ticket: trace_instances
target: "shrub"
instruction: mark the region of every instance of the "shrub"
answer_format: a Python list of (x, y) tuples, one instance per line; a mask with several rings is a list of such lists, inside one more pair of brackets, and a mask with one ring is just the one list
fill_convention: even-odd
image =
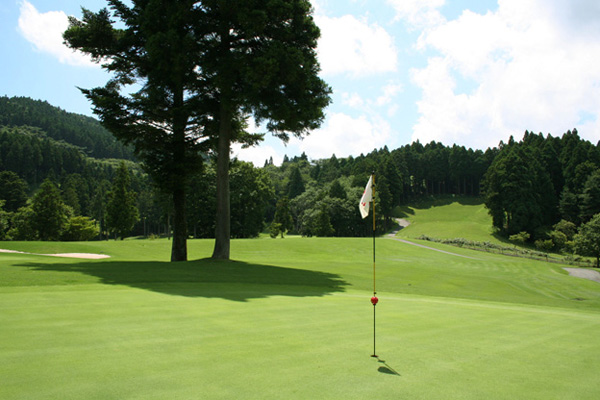
[(62, 236), (62, 240), (69, 241), (86, 241), (91, 240), (98, 236), (99, 230), (94, 220), (88, 217), (81, 216), (77, 216), (69, 219), (66, 226), (65, 230)]
[(535, 241), (535, 245), (538, 250), (545, 252), (549, 252), (553, 248), (554, 244), (551, 239), (544, 240), (540, 239), (539, 239)]
[(530, 236), (530, 234), (529, 233), (525, 231), (521, 231), (521, 232), (509, 236), (509, 241), (518, 244), (522, 246), (525, 242), (529, 240)]

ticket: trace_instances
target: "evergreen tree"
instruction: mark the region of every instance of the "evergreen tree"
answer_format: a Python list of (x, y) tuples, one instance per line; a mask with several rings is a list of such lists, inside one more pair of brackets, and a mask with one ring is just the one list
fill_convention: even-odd
[(106, 221), (106, 210), (108, 199), (108, 194), (111, 188), (111, 184), (107, 179), (103, 179), (97, 186), (91, 201), (91, 207), (90, 214), (99, 224), (99, 231), (101, 240), (105, 234), (106, 236), (108, 232)]
[(318, 181), (320, 183), (324, 183), (331, 182), (341, 176), (340, 169), (340, 163), (334, 153), (329, 160), (324, 160), (319, 176)]
[(376, 178), (376, 201), (378, 217), (384, 216), (384, 228), (387, 229), (387, 221), (391, 216), (393, 208), (393, 197), (390, 191), (388, 182), (384, 174), (379, 174)]
[(63, 193), (63, 198), (66, 204), (73, 208), (75, 215), (89, 215), (90, 198), (89, 187), (89, 180), (87, 180), (79, 173), (74, 173), (67, 176), (62, 187)]
[(383, 174), (387, 182), (390, 193), (392, 197), (391, 202), (392, 207), (400, 204), (401, 200), (403, 196), (403, 184), (401, 175), (398, 172), (398, 168), (394, 164), (392, 157), (387, 157), (386, 161), (385, 161), (383, 170)]
[(15, 212), (21, 207), (25, 206), (28, 198), (27, 193), (28, 188), (27, 183), (14, 172), (10, 171), (2, 171), (0, 174), (0, 200), (4, 200), (4, 210), (8, 212)]
[(565, 220), (578, 224), (580, 220), (580, 212), (579, 201), (576, 195), (571, 192), (566, 186), (560, 196), (559, 205), (559, 209), (561, 217)]
[(42, 184), (39, 191), (32, 199), (32, 216), (33, 221), (32, 225), (36, 232), (40, 240), (49, 241), (59, 240), (67, 224), (71, 211), (64, 203), (61, 197), (58, 189), (54, 183), (47, 179)]
[(535, 152), (511, 141), (496, 158), (488, 170), (485, 177), (485, 203), (493, 220), (493, 225), (501, 231), (509, 235), (525, 231), (534, 235), (538, 229), (546, 225), (550, 226), (555, 213), (553, 203), (554, 192), (549, 176), (537, 160)]
[(38, 240), (39, 238), (35, 225), (35, 216), (31, 205), (21, 208), (11, 216), (10, 224), (10, 228), (6, 235), (8, 239), (24, 241), (29, 240)]
[[(201, 68), (201, 53), (209, 50), (201, 47), (202, 38), (209, 37), (202, 27), (204, 5), (196, 7), (197, 1), (188, 0), (168, 2), (153, 0), (138, 0), (130, 7), (120, 0), (107, 0), (112, 12), (102, 8), (97, 14), (83, 8), (83, 20), (69, 17), (69, 27), (63, 36), (68, 46), (90, 55), (114, 75), (104, 87), (82, 91), (92, 102), (103, 125), (125, 144), (132, 145), (148, 171), (160, 188), (171, 196), (174, 212), (174, 234), (171, 253), (171, 261), (187, 261), (187, 233), (185, 203), (185, 189), (188, 178), (200, 169), (202, 164), (200, 153), (204, 149), (202, 140), (212, 121), (208, 119), (209, 102), (206, 97), (214, 96), (214, 92), (205, 85)], [(137, 84), (138, 91), (129, 95), (120, 94), (133, 84)], [(130, 216), (134, 214), (131, 209), (123, 212)], [(127, 226), (135, 218), (127, 218)], [(114, 28), (118, 22), (124, 28)], [(118, 229), (124, 234), (126, 226)]]
[(231, 143), (242, 140), (235, 128), (235, 120), (242, 114), (252, 114), (258, 123), (266, 121), (267, 130), (286, 142), (291, 134), (300, 138), (319, 126), (325, 117), (323, 111), (330, 101), (330, 88), (318, 77), (319, 67), (316, 54), (317, 39), (321, 33), (312, 18), (312, 8), (309, 0), (278, 0), (265, 2), (241, 0), (230, 0), (225, 2), (209, 1), (202, 3), (202, 15), (198, 16), (202, 24), (206, 48), (199, 66), (207, 82), (211, 96), (215, 101), (215, 120), (219, 121), (217, 147), (217, 201), (216, 236), (213, 258), (228, 259), (230, 254), (229, 159)]
[(282, 239), (284, 236), (284, 232), (288, 231), (293, 229), (294, 224), (292, 216), (290, 212), (288, 197), (282, 197), (277, 203), (276, 211), (274, 219), (275, 223), (279, 224), (279, 228)]
[[(244, 238), (257, 237), (263, 229), (265, 212), (268, 203), (274, 196), (273, 187), (267, 174), (263, 171), (254, 167), (251, 163), (234, 160), (231, 167), (231, 214), (232, 218), (231, 231), (232, 238)], [(282, 225), (284, 229), (292, 230), (293, 226), (293, 222), (288, 224)]]
[(330, 217), (327, 208), (323, 205), (318, 212), (316, 220), (314, 221), (314, 225), (313, 230), (315, 235), (322, 237), (334, 236), (335, 231), (331, 223)]
[(589, 220), (594, 215), (600, 213), (600, 168), (591, 173), (585, 183), (581, 197), (581, 218), (584, 222)]
[(329, 191), (329, 197), (333, 198), (344, 199), (347, 197), (346, 192), (340, 183), (338, 179), (335, 179), (331, 184)]
[[(312, 19), (310, 2), (306, 0), (255, 2), (236, 0), (198, 2), (193, 0), (170, 2), (154, 0), (139, 0), (130, 7), (120, 0), (108, 0), (113, 15), (105, 9), (95, 13), (84, 10), (82, 22), (73, 18), (63, 38), (70, 47), (90, 54), (116, 75), (105, 87), (86, 91), (104, 125), (122, 140), (133, 145), (157, 183), (172, 194), (174, 209), (174, 236), (171, 260), (187, 260), (185, 200), (186, 180), (201, 168), (198, 153), (210, 145), (217, 155), (217, 217), (213, 258), (229, 259), (230, 250), (230, 202), (229, 171), (231, 142), (254, 145), (262, 136), (244, 132), (245, 118), (251, 114), (258, 123), (266, 121), (267, 130), (283, 140), (288, 140), (290, 134), (300, 137), (319, 126), (324, 118), (323, 109), (328, 105), (330, 89), (318, 76), (319, 68), (315, 51), (320, 31)], [(122, 87), (137, 82), (141, 88), (136, 94), (126, 97), (120, 94)], [(118, 18), (127, 29), (117, 29), (113, 25), (112, 17)]]
[(130, 190), (130, 175), (123, 161), (117, 170), (113, 181), (111, 190), (108, 194), (108, 200), (106, 212), (106, 221), (108, 230), (114, 233), (116, 238), (117, 236), (123, 239), (129, 235), (135, 224), (139, 219), (139, 213), (136, 204), (136, 198), (135, 193)]
[(580, 255), (595, 257), (596, 259), (596, 267), (600, 269), (600, 214), (596, 214), (591, 220), (581, 226), (577, 235), (575, 235), (574, 244), (575, 252)]
[(287, 192), (288, 199), (293, 199), (305, 191), (305, 186), (299, 169), (296, 165), (296, 167), (291, 168), (290, 175)]
[(4, 205), (4, 200), (0, 200), (0, 240), (5, 240), (7, 232), (9, 228), (10, 214), (3, 209)]
[(77, 194), (77, 190), (75, 186), (71, 184), (66, 184), (63, 188), (62, 193), (62, 197), (64, 200), (65, 204), (69, 206), (73, 211), (73, 215), (81, 215), (81, 209), (78, 196)]

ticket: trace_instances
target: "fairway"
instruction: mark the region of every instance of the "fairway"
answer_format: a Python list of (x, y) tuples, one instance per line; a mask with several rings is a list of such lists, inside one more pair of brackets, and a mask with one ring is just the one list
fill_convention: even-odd
[(458, 196), (424, 200), (410, 206), (402, 208), (402, 216), (409, 221), (410, 225), (399, 232), (399, 237), (414, 238), (425, 235), (438, 239), (448, 239), (461, 238), (481, 242), (504, 243), (492, 234), (492, 219), (484, 205), (482, 199), (475, 197)]
[(31, 243), (3, 242), (0, 247), (34, 253), (103, 253), (112, 257), (100, 260), (69, 259), (27, 254), (0, 253), (0, 399), (277, 399), (284, 398), (365, 399), (597, 399), (600, 395), (600, 338), (600, 284), (570, 276), (558, 265), (431, 244), (456, 255), (440, 253), (385, 238), (377, 239), (378, 261), (377, 349), (380, 359), (372, 358), (372, 260), (370, 239), (323, 239), (290, 237), (283, 239), (232, 240), (232, 254), (236, 261), (222, 263), (205, 258), (213, 248), (211, 240), (191, 240), (189, 248), (191, 262), (167, 263), (171, 243), (166, 240), (140, 240), (76, 243)]

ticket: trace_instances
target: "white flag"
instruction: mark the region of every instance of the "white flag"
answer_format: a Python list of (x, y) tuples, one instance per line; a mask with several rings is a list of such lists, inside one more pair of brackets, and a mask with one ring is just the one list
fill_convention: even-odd
[(366, 186), (363, 194), (360, 200), (359, 207), (360, 212), (363, 219), (367, 217), (369, 213), (369, 204), (372, 200), (372, 176), (371, 176)]

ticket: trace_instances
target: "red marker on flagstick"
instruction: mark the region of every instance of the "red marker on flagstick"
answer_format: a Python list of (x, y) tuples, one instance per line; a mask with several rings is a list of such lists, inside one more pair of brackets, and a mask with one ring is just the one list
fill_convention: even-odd
[(376, 326), (375, 325), (376, 318), (375, 317), (376, 306), (379, 300), (378, 297), (374, 296), (372, 297), (371, 298), (371, 304), (372, 302), (374, 308), (373, 309), (373, 353), (370, 357), (378, 358), (378, 356), (376, 353), (375, 348), (376, 344), (375, 333)]

